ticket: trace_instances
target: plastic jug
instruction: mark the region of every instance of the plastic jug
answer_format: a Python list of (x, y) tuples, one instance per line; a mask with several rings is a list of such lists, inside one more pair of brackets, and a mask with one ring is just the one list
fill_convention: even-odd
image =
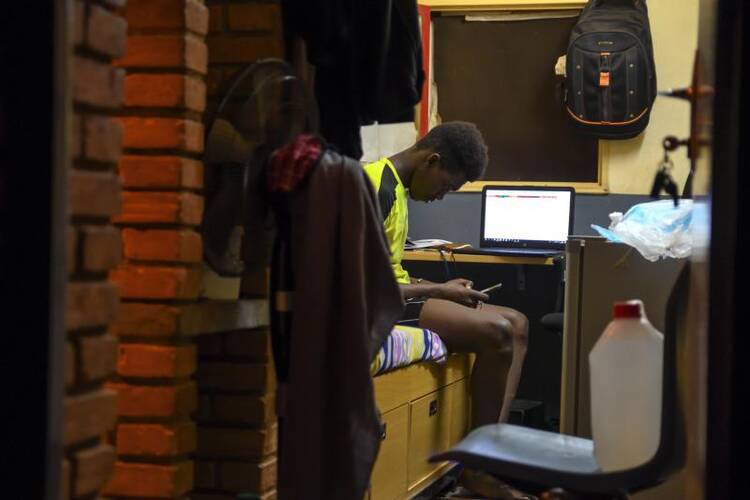
[(603, 471), (622, 470), (640, 465), (653, 457), (659, 445), (661, 422), (663, 350), (663, 334), (653, 327), (644, 314), (642, 301), (637, 300), (614, 303), (612, 319), (590, 353), (589, 358), (591, 385), (591, 416), (595, 458)]

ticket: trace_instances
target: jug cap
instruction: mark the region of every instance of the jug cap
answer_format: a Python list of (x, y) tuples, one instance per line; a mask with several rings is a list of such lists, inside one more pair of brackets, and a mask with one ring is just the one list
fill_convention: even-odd
[(641, 318), (641, 304), (637, 301), (627, 301), (625, 302), (618, 302), (614, 303), (613, 310), (613, 318)]

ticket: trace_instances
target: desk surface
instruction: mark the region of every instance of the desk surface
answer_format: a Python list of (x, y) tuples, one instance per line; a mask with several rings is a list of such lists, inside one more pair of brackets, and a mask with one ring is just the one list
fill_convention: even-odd
[(438, 249), (423, 249), (419, 250), (408, 250), (403, 253), (403, 261), (435, 261), (440, 262), (446, 259), (450, 262), (465, 263), (504, 264), (548, 265), (553, 265), (554, 261), (553, 257), (530, 257), (514, 256), (486, 255), (455, 253), (446, 250), (441, 253)]

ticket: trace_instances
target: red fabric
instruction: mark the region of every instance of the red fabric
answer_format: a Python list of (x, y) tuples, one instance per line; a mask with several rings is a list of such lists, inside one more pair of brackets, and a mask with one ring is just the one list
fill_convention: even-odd
[(310, 170), (317, 162), (323, 150), (323, 145), (320, 139), (310, 134), (301, 134), (289, 143), (275, 151), (272, 155), (267, 177), (267, 191), (272, 192), (290, 192), (294, 191)]

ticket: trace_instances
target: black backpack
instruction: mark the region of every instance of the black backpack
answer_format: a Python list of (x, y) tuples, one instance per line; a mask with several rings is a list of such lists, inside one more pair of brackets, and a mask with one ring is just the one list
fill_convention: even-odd
[(583, 132), (604, 139), (627, 139), (637, 136), (648, 124), (652, 105), (656, 95), (656, 79), (651, 32), (645, 0), (589, 0), (572, 31), (566, 56), (566, 110), (573, 124)]

